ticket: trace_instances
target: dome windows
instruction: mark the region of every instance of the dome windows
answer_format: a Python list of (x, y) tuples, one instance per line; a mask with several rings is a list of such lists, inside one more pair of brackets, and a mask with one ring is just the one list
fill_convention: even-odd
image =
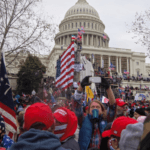
[(82, 12), (82, 9), (80, 9), (80, 12)]
[(97, 24), (95, 24), (95, 28), (97, 31)]
[(77, 12), (78, 14), (78, 10), (77, 8)]
[(88, 9), (86, 10), (87, 12), (88, 14)]
[(86, 27), (86, 23), (84, 21), (84, 27)]
[(85, 8), (84, 7), (83, 12), (85, 12)]
[(81, 28), (82, 24), (80, 21), (80, 26)]
[(74, 25), (72, 22), (72, 27), (73, 29)]
[(70, 24), (68, 24), (68, 29), (70, 29)]

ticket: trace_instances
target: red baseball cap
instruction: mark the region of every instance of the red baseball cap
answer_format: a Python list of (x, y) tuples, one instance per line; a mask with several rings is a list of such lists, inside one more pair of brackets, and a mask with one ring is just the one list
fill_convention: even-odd
[(85, 110), (88, 110), (89, 107), (87, 106), (86, 105)]
[(125, 105), (129, 105), (128, 104), (124, 102), (121, 98), (117, 98), (116, 101), (117, 105), (121, 107)]
[(63, 109), (62, 108), (58, 108), (53, 114), (54, 118), (60, 122), (63, 123), (67, 123), (68, 121), (68, 116), (67, 112)]
[(111, 135), (110, 132), (112, 130), (107, 130), (103, 132), (102, 135), (103, 138), (108, 137), (112, 136)]
[[(64, 134), (60, 139), (61, 142), (65, 140), (69, 137), (74, 135), (75, 131), (76, 131), (78, 122), (77, 117), (74, 112), (64, 107), (61, 107), (57, 109), (54, 113), (54, 115), (53, 113), (55, 119), (60, 122), (67, 125), (66, 129)], [(60, 131), (57, 130), (57, 131), (53, 133), (57, 133), (56, 134)], [(60, 130), (61, 132), (61, 129)]]
[(107, 130), (107, 133), (105, 130), (102, 134), (102, 138), (103, 136), (106, 137), (110, 137), (112, 135), (119, 137), (121, 136), (121, 133), (123, 129), (126, 129), (126, 127), (128, 124), (132, 124), (139, 123), (134, 119), (128, 117), (122, 116), (120, 117), (119, 117), (116, 119), (114, 121), (112, 125), (110, 130)]
[(133, 103), (132, 102), (131, 107), (134, 107), (135, 105), (135, 103)]
[(41, 122), (41, 123), (45, 124), (47, 129), (54, 123), (54, 120), (52, 112), (50, 108), (47, 104), (41, 103), (36, 103), (32, 105), (27, 108), (24, 116), (24, 129), (29, 130), (32, 125), (37, 122)]

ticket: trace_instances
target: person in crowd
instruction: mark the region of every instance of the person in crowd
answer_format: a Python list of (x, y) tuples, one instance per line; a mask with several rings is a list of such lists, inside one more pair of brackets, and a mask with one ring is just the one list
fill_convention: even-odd
[(67, 149), (75, 150), (79, 150), (80, 149), (78, 143), (74, 140), (75, 136), (74, 135), (77, 128), (78, 123), (77, 118), (75, 114), (75, 113), (64, 107), (61, 107), (57, 109), (56, 110), (53, 114), (54, 117), (56, 122), (55, 125), (55, 129), (54, 134), (58, 136), (61, 142), (62, 146), (63, 147)]
[(142, 116), (146, 116), (146, 114), (143, 108), (137, 108), (134, 113), (134, 117), (137, 121), (138, 117)]
[(138, 146), (140, 142), (141, 137), (143, 133), (143, 123), (136, 123), (134, 124), (128, 124), (126, 127), (126, 129), (122, 130), (120, 139), (119, 144), (119, 146), (120, 150), (137, 150)]
[(110, 86), (108, 82), (105, 78), (102, 77), (102, 81), (100, 85), (104, 87), (106, 90), (109, 100), (109, 106), (107, 112), (107, 116), (105, 109), (103, 105), (100, 101), (96, 100), (93, 100), (89, 105), (88, 111), (88, 115), (84, 118), (83, 117), (83, 111), (81, 101), (82, 94), (84, 87), (90, 85), (89, 80), (89, 75), (82, 80), (82, 81), (74, 95), (74, 103), (75, 108), (74, 110), (78, 118), (80, 128), (79, 139), (79, 145), (81, 150), (86, 150), (90, 148), (100, 148), (101, 140), (101, 135), (108, 122), (110, 122), (114, 120), (116, 109), (116, 105), (114, 96)]
[(18, 138), (18, 142), (14, 143), (10, 148), (10, 150), (51, 150), (63, 150), (64, 148), (62, 147), (58, 137), (57, 136), (53, 134), (55, 128), (53, 115), (51, 110), (49, 106), (43, 103), (37, 103), (33, 104), (26, 109), (24, 117), (24, 125), (23, 123), (24, 133)]
[(137, 150), (149, 150), (150, 148), (150, 115), (148, 115), (144, 122), (143, 134), (142, 134), (140, 143)]
[(146, 115), (148, 116), (150, 113), (150, 107), (147, 107), (145, 110)]
[(0, 115), (0, 147), (2, 147), (6, 149), (7, 150), (11, 147), (14, 142), (13, 143), (13, 139), (12, 141), (10, 137), (6, 135), (5, 126), (4, 118), (3, 118), (1, 114)]
[(120, 116), (128, 116), (128, 103), (125, 103), (121, 98), (117, 98), (116, 101), (117, 107), (116, 118)]
[(134, 110), (135, 103), (131, 104), (131, 109), (129, 115), (131, 118), (134, 116), (134, 112), (135, 108)]
[(100, 150), (110, 150), (111, 148), (111, 141), (110, 134), (108, 134), (110, 129), (111, 129), (112, 123), (111, 121), (110, 123), (108, 123), (104, 130), (104, 132), (102, 134), (102, 138), (100, 148)]
[[(132, 124), (134, 124), (139, 123), (134, 119), (128, 117), (122, 116), (114, 120), (114, 122), (113, 122), (110, 130), (107, 130), (107, 136), (111, 136), (111, 143), (110, 150), (119, 150), (119, 143), (121, 135), (121, 133), (125, 128), (126, 130), (127, 125)], [(103, 134), (105, 134), (106, 131), (105, 130)], [(130, 149), (125, 149), (128, 150)], [(141, 122), (140, 124), (142, 124)], [(120, 150), (122, 150), (121, 148)]]

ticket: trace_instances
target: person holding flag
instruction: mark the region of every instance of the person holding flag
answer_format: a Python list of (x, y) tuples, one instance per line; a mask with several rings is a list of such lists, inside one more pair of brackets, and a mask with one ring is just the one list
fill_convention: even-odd
[(81, 100), (82, 96), (83, 88), (84, 90), (85, 86), (88, 86), (92, 83), (89, 83), (89, 76), (86, 76), (82, 81), (77, 90), (75, 91), (74, 98), (73, 102), (76, 104), (76, 103), (78, 104), (73, 106), (75, 106), (74, 111), (76, 114), (78, 118), (79, 126), (81, 127), (79, 135), (79, 143), (80, 149), (84, 149), (86, 150), (90, 148), (95, 148), (100, 149), (101, 141), (101, 135), (108, 122), (110, 122), (114, 120), (116, 109), (116, 103), (114, 95), (108, 82), (105, 78), (101, 77), (102, 81), (100, 84), (106, 91), (109, 99), (109, 103), (108, 104), (109, 106), (107, 112), (107, 116), (105, 113), (105, 109), (102, 103), (98, 100), (93, 100), (89, 105), (88, 111), (88, 115), (84, 118), (84, 122), (83, 119), (83, 113)]

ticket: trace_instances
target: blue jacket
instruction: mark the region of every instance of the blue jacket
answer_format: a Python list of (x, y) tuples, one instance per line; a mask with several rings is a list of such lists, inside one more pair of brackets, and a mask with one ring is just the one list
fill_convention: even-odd
[[(79, 137), (79, 142), (80, 150), (87, 150), (90, 143), (90, 142), (92, 135), (93, 129), (93, 125), (90, 119), (92, 117), (89, 115), (87, 115), (84, 120), (82, 124), (82, 126), (80, 130)], [(102, 134), (102, 131), (103, 133), (105, 126), (106, 128), (107, 123), (108, 122), (102, 119), (100, 119), (99, 124), (100, 133)]]
[(58, 137), (52, 133), (47, 131), (32, 129), (30, 129), (30, 130), (24, 133), (19, 137), (18, 142), (13, 144), (10, 148), (10, 150), (65, 150), (65, 149), (61, 147), (61, 144)]
[[(87, 150), (90, 143), (90, 141), (92, 137), (93, 125), (91, 121), (90, 120), (91, 116), (89, 115), (85, 117), (83, 122), (82, 123), (83, 117), (83, 111), (81, 99), (82, 95), (82, 93), (78, 93), (78, 91), (75, 91), (75, 93), (73, 99), (73, 108), (75, 113), (78, 118), (78, 122), (80, 126), (82, 126), (80, 130), (79, 137), (79, 142), (80, 150)], [(113, 105), (108, 107), (107, 109), (107, 121), (102, 120), (100, 117), (99, 122), (99, 128), (101, 135), (103, 131), (107, 124), (107, 123), (108, 120), (108, 122), (112, 122), (115, 116), (116, 110), (116, 104)]]

